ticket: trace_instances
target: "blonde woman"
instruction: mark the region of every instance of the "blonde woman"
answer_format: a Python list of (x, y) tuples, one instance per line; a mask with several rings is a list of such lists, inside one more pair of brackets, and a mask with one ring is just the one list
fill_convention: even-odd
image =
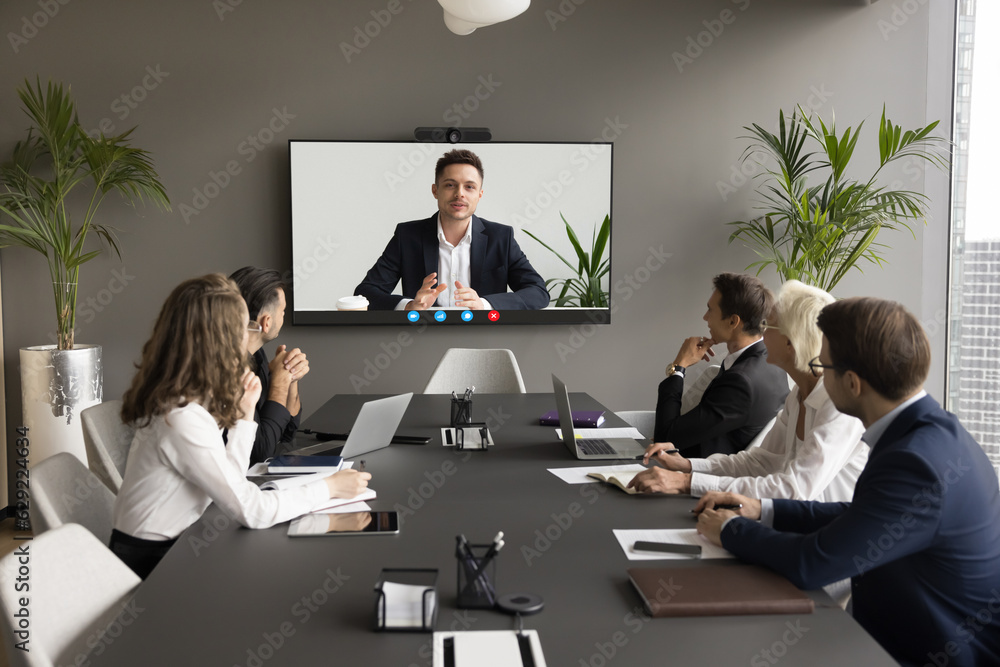
[[(111, 549), (142, 578), (146, 577), (184, 530), (196, 521), (213, 501), (238, 522), (249, 528), (266, 528), (302, 515), (332, 497), (353, 497), (366, 488), (371, 474), (348, 470), (283, 491), (262, 491), (245, 477), (256, 428), (253, 412), (261, 391), (260, 380), (245, 367), (250, 326), (247, 308), (234, 282), (217, 273), (182, 282), (167, 298), (148, 342), (144, 345), (141, 364), (123, 400), (122, 419), (137, 428), (114, 509)], [(228, 445), (223, 440), (222, 431), (229, 428)]]
[(632, 485), (645, 492), (687, 493), (698, 497), (709, 491), (727, 491), (755, 497), (829, 501), (851, 501), (856, 480), (867, 462), (868, 448), (860, 439), (864, 430), (860, 420), (838, 412), (823, 386), (822, 369), (811, 368), (809, 362), (819, 354), (823, 337), (816, 322), (820, 311), (835, 299), (822, 290), (792, 280), (785, 283), (764, 326), (764, 337), (768, 362), (786, 371), (795, 384), (771, 431), (766, 435), (760, 446), (729, 455), (714, 455), (704, 459), (687, 459), (677, 453), (665, 453), (674, 447), (668, 443), (655, 443), (648, 448), (644, 462), (657, 461), (663, 468), (653, 467), (637, 476)]

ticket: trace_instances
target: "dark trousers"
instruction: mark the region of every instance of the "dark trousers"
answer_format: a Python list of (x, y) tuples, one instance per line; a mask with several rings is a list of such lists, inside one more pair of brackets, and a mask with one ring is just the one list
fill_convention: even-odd
[(112, 533), (109, 546), (112, 551), (144, 581), (150, 573), (178, 539), (160, 541), (156, 540), (149, 540), (133, 537), (115, 529)]

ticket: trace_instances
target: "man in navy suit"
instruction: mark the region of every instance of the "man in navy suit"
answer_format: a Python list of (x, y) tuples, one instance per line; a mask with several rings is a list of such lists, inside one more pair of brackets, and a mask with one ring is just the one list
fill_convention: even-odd
[[(692, 337), (685, 340), (673, 363), (667, 367), (667, 377), (659, 385), (653, 439), (654, 443), (670, 443), (687, 457), (704, 458), (715, 453), (732, 454), (743, 450), (782, 407), (789, 390), (787, 373), (767, 361), (767, 351), (762, 338), (765, 318), (773, 306), (773, 296), (758, 278), (747, 274), (721, 273), (713, 279), (713, 289), (703, 318), (708, 327), (709, 337)], [(686, 413), (680, 414), (686, 369), (701, 360), (709, 360), (715, 353), (711, 346), (725, 343), (728, 354), (721, 363), (721, 370), (706, 389), (698, 405)], [(636, 478), (634, 485), (644, 492), (674, 492), (676, 474), (654, 466)]]
[[(866, 428), (864, 439), (872, 447), (867, 466), (857, 481), (851, 504), (781, 500), (755, 500), (734, 494), (710, 492), (697, 505), (699, 532), (747, 562), (762, 564), (785, 576), (802, 589), (812, 589), (851, 577), (854, 617), (895, 659), (905, 665), (961, 666), (1000, 665), (1000, 494), (997, 477), (985, 453), (956, 419), (921, 389), (930, 365), (930, 345), (918, 321), (898, 303), (870, 298), (855, 298), (836, 302), (823, 309), (818, 324), (824, 335), (821, 355), (810, 366), (824, 370), (824, 385), (838, 410), (861, 419)], [(743, 504), (739, 512), (712, 509), (718, 504)]]
[[(438, 204), (439, 212), (428, 219), (399, 224), (382, 254), (355, 290), (356, 294), (368, 297), (372, 310), (423, 310), (433, 306), (445, 307), (452, 306), (475, 310), (510, 309), (541, 309), (549, 304), (549, 295), (544, 281), (533, 268), (515, 240), (512, 227), (481, 219), (474, 214), (483, 192), (483, 168), (478, 156), (469, 150), (452, 150), (437, 161), (432, 193)], [(401, 279), (403, 296), (390, 293)]]

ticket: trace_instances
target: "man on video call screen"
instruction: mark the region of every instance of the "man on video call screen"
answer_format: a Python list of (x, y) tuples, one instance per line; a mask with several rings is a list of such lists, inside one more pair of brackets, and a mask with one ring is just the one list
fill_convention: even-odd
[[(381, 255), (355, 290), (355, 294), (367, 297), (371, 310), (423, 310), (433, 307), (451, 307), (472, 310), (537, 310), (547, 307), (550, 298), (544, 281), (532, 266), (515, 240), (512, 227), (482, 219), (474, 214), (483, 195), (483, 168), (480, 158), (472, 151), (460, 149), (448, 152), (437, 161), (432, 193), (438, 204), (438, 212), (426, 219), (399, 223)], [(401, 280), (402, 295), (390, 293)]]

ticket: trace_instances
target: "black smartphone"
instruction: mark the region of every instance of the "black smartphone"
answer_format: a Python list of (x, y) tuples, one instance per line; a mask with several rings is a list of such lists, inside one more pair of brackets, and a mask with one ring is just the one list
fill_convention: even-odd
[(391, 444), (416, 445), (425, 445), (431, 442), (431, 437), (419, 436), (394, 435), (391, 440)]
[(698, 557), (702, 556), (702, 547), (697, 545), (679, 544), (645, 541), (636, 541), (633, 546), (633, 550), (640, 551), (647, 551), (667, 553), (675, 553)]
[(289, 527), (288, 536), (293, 537), (309, 536), (360, 535), (372, 534), (389, 535), (399, 533), (399, 518), (396, 511), (367, 511), (361, 512), (330, 514), (308, 514), (293, 521)]

